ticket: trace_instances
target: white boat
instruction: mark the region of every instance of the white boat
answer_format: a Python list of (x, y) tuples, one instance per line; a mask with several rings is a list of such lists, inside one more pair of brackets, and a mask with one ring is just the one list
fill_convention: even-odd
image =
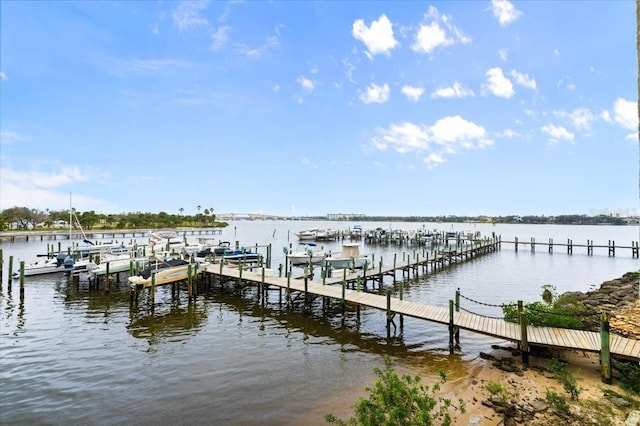
[(90, 274), (92, 278), (99, 276), (105, 275), (107, 271), (107, 264), (109, 269), (109, 273), (117, 273), (129, 271), (131, 264), (134, 259), (130, 253), (124, 253), (122, 254), (105, 254), (100, 257), (100, 262), (95, 269), (92, 270)]
[[(64, 260), (67, 255), (63, 253), (53, 258), (48, 258), (43, 261), (38, 261), (31, 263), (25, 264), (23, 269), (25, 277), (39, 275), (63, 272), (65, 271)], [(12, 272), (12, 278), (16, 279), (20, 277), (20, 269)]]
[(296, 232), (296, 237), (297, 236), (299, 240), (315, 240), (317, 235), (317, 228), (308, 228), (310, 229), (305, 229), (298, 232)]
[(182, 259), (176, 259), (164, 260), (156, 259), (156, 262), (141, 272), (140, 275), (131, 276), (127, 279), (131, 287), (140, 286), (147, 287), (152, 285), (153, 278), (155, 275), (155, 285), (159, 285), (186, 280), (190, 270), (193, 277), (196, 274), (200, 264), (196, 263), (191, 263)]
[[(47, 259), (41, 262), (35, 262), (24, 265), (23, 273), (25, 277), (49, 274), (58, 273), (64, 273), (67, 275), (91, 270), (97, 267), (96, 263), (88, 259), (75, 260), (74, 257), (65, 253), (59, 253), (56, 257)], [(20, 269), (12, 272), (12, 278), (16, 279), (20, 278)]]
[(316, 240), (321, 241), (331, 240), (336, 239), (338, 235), (338, 231), (336, 230), (331, 229), (327, 228), (320, 228), (316, 230)]
[(296, 249), (288, 249), (285, 247), (283, 251), (286, 253), (286, 257), (291, 265), (304, 265), (320, 263), (328, 256), (328, 253), (321, 249), (318, 249), (315, 243), (300, 243)]
[(331, 270), (344, 270), (342, 269), (350, 270), (370, 268), (372, 265), (371, 259), (364, 255), (360, 255), (359, 251), (360, 243), (343, 243), (342, 248), (342, 252), (334, 256), (334, 254), (324, 259), (325, 265), (331, 277)]
[(354, 228), (349, 231), (349, 235), (351, 239), (361, 239), (363, 236), (363, 230), (361, 225), (355, 225), (352, 227)]
[(205, 245), (200, 242), (190, 242), (185, 239), (179, 237), (176, 231), (170, 230), (161, 230), (150, 233), (149, 244), (153, 251), (156, 252), (160, 251), (178, 254), (185, 254), (189, 256), (193, 255), (205, 248)]

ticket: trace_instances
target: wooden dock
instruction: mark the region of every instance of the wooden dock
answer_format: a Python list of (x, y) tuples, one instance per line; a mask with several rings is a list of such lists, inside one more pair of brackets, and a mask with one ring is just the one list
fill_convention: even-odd
[(537, 246), (547, 248), (548, 252), (553, 253), (555, 247), (566, 249), (566, 254), (573, 254), (573, 248), (580, 248), (586, 249), (586, 253), (590, 256), (594, 254), (594, 249), (606, 249), (610, 257), (616, 256), (616, 250), (630, 250), (633, 258), (639, 258), (640, 254), (640, 243), (637, 241), (631, 241), (629, 246), (616, 244), (615, 240), (608, 240), (607, 244), (595, 244), (593, 240), (589, 240), (584, 244), (574, 243), (572, 239), (567, 239), (567, 243), (561, 242), (557, 242), (550, 238), (545, 242), (538, 241), (534, 238), (531, 238), (530, 241), (522, 241), (516, 236), (513, 241), (501, 241), (501, 243), (508, 244), (513, 244), (516, 253), (521, 245), (524, 247), (529, 246), (531, 251), (535, 251)]
[[(523, 333), (521, 324), (468, 312), (451, 312), (451, 308), (429, 305), (390, 297), (390, 293), (383, 295), (348, 289), (344, 279), (341, 286), (324, 284), (302, 279), (297, 279), (269, 276), (262, 271), (244, 271), (239, 268), (217, 265), (210, 265), (203, 270), (218, 282), (235, 281), (244, 285), (256, 285), (263, 288), (274, 287), (286, 290), (289, 298), (292, 291), (303, 294), (306, 300), (316, 297), (326, 297), (342, 303), (348, 303), (358, 306), (386, 311), (388, 320), (396, 315), (407, 316), (514, 342), (522, 347)], [(602, 349), (601, 334), (597, 332), (549, 327), (538, 327), (526, 325), (525, 340), (529, 345), (600, 353)], [(640, 340), (631, 339), (616, 335), (611, 335), (609, 344), (611, 356), (640, 362)], [(365, 279), (364, 271), (350, 276), (349, 280)], [(342, 280), (332, 281), (333, 284)]]

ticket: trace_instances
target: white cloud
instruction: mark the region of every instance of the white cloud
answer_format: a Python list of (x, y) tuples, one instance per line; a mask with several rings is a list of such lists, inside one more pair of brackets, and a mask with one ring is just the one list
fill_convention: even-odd
[(608, 110), (603, 110), (600, 115), (600, 116), (604, 121), (608, 123), (612, 123), (613, 121), (613, 120)]
[(549, 142), (553, 144), (559, 143), (560, 141), (565, 140), (574, 143), (574, 139), (575, 139), (574, 135), (565, 128), (561, 126), (550, 125), (546, 125), (542, 127), (541, 126), (541, 130), (549, 136)]
[(507, 61), (508, 59), (508, 49), (500, 49), (498, 52), (499, 56), (502, 61)]
[(460, 115), (443, 117), (431, 126), (420, 125), (409, 122), (405, 122), (398, 124), (392, 124), (386, 129), (378, 129), (379, 134), (372, 139), (373, 148), (383, 151), (390, 149), (402, 154), (413, 152), (427, 154), (422, 160), (431, 167), (444, 162), (446, 156), (454, 155), (462, 151), (477, 148), (484, 148), (493, 144), (493, 141), (486, 137), (486, 131), (483, 127), (464, 119)]
[(390, 89), (387, 83), (381, 86), (379, 86), (374, 83), (367, 88), (365, 92), (360, 95), (360, 99), (363, 103), (367, 104), (372, 103), (384, 103), (388, 101), (390, 97)]
[(496, 67), (490, 69), (486, 72), (487, 82), (482, 84), (483, 88), (489, 91), (496, 96), (507, 98), (511, 98), (515, 94), (512, 84), (510, 80), (506, 78), (501, 68)]
[[(68, 192), (65, 196), (55, 189), (71, 183), (88, 181), (90, 176), (94, 176), (102, 174), (99, 170), (89, 169), (83, 171), (76, 167), (65, 167), (60, 170), (51, 172), (29, 171), (18, 171), (6, 168), (1, 168), (0, 192), (2, 196), (0, 200), (0, 208), (3, 209), (15, 206), (29, 206), (33, 208), (60, 208), (59, 206), (66, 204), (68, 207)], [(73, 201), (91, 201), (94, 205), (97, 201), (84, 197), (76, 196)]]
[(499, 22), (500, 26), (505, 26), (510, 24), (518, 19), (522, 14), (522, 12), (516, 9), (514, 5), (507, 0), (492, 0), (491, 3), (492, 12)]
[(493, 144), (491, 140), (486, 138), (486, 131), (483, 127), (464, 119), (460, 115), (444, 117), (439, 120), (430, 128), (434, 141), (446, 145), (450, 148), (457, 146), (461, 146), (465, 148), (480, 147), (484, 147)]
[(359, 19), (354, 22), (352, 28), (352, 33), (353, 37), (363, 42), (366, 47), (368, 52), (372, 55), (382, 54), (389, 55), (392, 49), (398, 45), (398, 41), (394, 38), (392, 24), (390, 20), (383, 13), (377, 21), (373, 21), (370, 27), (367, 27), (363, 20)]
[(208, 27), (210, 22), (200, 13), (207, 8), (207, 3), (204, 1), (189, 1), (179, 3), (178, 7), (173, 11), (172, 17), (174, 22), (180, 31), (183, 31), (203, 26)]
[(500, 137), (511, 138), (519, 137), (522, 135), (519, 133), (511, 129), (507, 129), (497, 135)]
[(440, 15), (436, 7), (430, 6), (429, 10), (425, 17), (433, 20), (428, 24), (421, 24), (415, 36), (415, 43), (410, 47), (415, 51), (419, 53), (430, 53), (437, 48), (443, 46), (449, 46), (458, 43), (466, 44), (471, 43), (471, 38), (467, 36), (459, 29), (451, 23), (451, 18), (447, 15)]
[(424, 163), (425, 163), (431, 168), (435, 167), (437, 165), (445, 162), (445, 160), (441, 155), (434, 153), (430, 153), (428, 156), (423, 159)]
[(313, 92), (313, 91), (315, 87), (315, 83), (311, 80), (301, 76), (297, 78), (297, 82), (301, 85), (304, 90), (310, 93)]
[(242, 54), (248, 57), (253, 57), (253, 58), (262, 56), (270, 50), (275, 48), (279, 46), (279, 40), (278, 36), (269, 36), (265, 41), (262, 46), (255, 48), (249, 47), (248, 45), (242, 44), (237, 45), (237, 50)]
[(585, 108), (573, 110), (569, 115), (575, 128), (579, 130), (590, 131), (591, 129), (591, 124), (596, 118), (590, 110)]
[(638, 104), (635, 102), (623, 99), (624, 98), (618, 98), (614, 104), (614, 121), (624, 128), (630, 130), (638, 130)]
[(552, 112), (552, 115), (559, 118), (568, 119), (571, 121), (573, 126), (578, 130), (586, 131), (590, 131), (591, 127), (591, 123), (597, 118), (591, 113), (591, 111), (585, 108), (581, 108), (569, 112), (562, 110), (557, 110)]
[(381, 136), (373, 138), (372, 142), (375, 147), (380, 150), (386, 150), (390, 148), (400, 153), (423, 151), (427, 149), (429, 144), (429, 137), (427, 127), (408, 122), (404, 122), (399, 124), (391, 124), (389, 128), (380, 130)]
[(425, 89), (421, 87), (417, 87), (405, 85), (401, 88), (401, 92), (408, 98), (413, 101), (418, 102), (425, 90)]
[(521, 86), (532, 89), (533, 90), (537, 90), (537, 85), (535, 80), (526, 74), (520, 73), (514, 70), (510, 72), (511, 77), (515, 80), (515, 82)]
[[(199, 1), (188, 1), (180, 2), (172, 14), (173, 21), (180, 31), (200, 30), (209, 35), (211, 39), (210, 48), (215, 51), (221, 49), (227, 42), (229, 38), (230, 27), (227, 25), (223, 25), (217, 28), (214, 28), (202, 12), (207, 9), (207, 1)], [(153, 31), (156, 35), (158, 32), (157, 27)], [(226, 21), (222, 17), (218, 21), (223, 22)]]
[(280, 86), (279, 84), (275, 84), (272, 88), (273, 92), (278, 93), (280, 90)]
[(471, 97), (475, 96), (473, 90), (464, 88), (459, 82), (455, 81), (451, 87), (440, 88), (433, 92), (431, 95), (432, 98), (458, 98)]
[(228, 40), (229, 39), (228, 35), (231, 27), (225, 26), (220, 26), (214, 31), (212, 33), (211, 49), (215, 51), (221, 49)]
[(0, 144), (4, 145), (6, 144), (19, 143), (28, 140), (28, 138), (15, 132), (5, 131), (0, 131)]
[(0, 80), (6, 80), (7, 78), (7, 76), (5, 72), (1, 72), (0, 70)]

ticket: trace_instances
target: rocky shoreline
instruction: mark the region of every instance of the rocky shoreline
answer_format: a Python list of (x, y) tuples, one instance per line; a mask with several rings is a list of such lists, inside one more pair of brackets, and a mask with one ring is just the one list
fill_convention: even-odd
[(587, 323), (588, 330), (599, 331), (599, 315), (602, 310), (608, 311), (611, 331), (629, 338), (640, 339), (640, 272), (629, 272), (618, 278), (603, 282), (597, 290), (586, 292), (565, 292), (562, 297), (572, 297), (581, 302), (591, 312), (594, 319)]
[[(472, 424), (485, 424), (488, 419), (491, 424), (500, 418), (503, 425), (601, 425), (640, 426), (640, 396), (622, 390), (618, 386), (606, 385), (600, 382), (597, 355), (581, 353), (577, 351), (563, 351), (556, 353), (545, 351), (533, 354), (529, 367), (523, 366), (517, 361), (520, 353), (516, 348), (503, 347), (494, 345), (490, 353), (480, 353), (480, 358), (484, 359), (494, 373), (486, 372), (490, 377), (501, 378), (495, 381), (478, 377), (472, 379), (471, 388), (480, 391), (469, 403), (475, 413), (467, 420)], [(582, 303), (592, 315), (587, 313), (586, 317), (595, 318), (586, 325), (590, 330), (599, 331), (599, 318), (602, 310), (608, 311), (611, 332), (633, 339), (640, 339), (640, 271), (628, 273), (619, 278), (603, 282), (597, 290), (586, 292), (567, 292), (560, 296), (574, 298)], [(559, 359), (569, 367), (576, 379), (575, 389), (583, 394), (578, 398), (568, 398), (549, 363), (551, 358)], [(565, 412), (552, 405), (549, 400), (549, 390), (568, 404)], [(491, 409), (493, 415), (480, 415), (480, 406)], [(502, 385), (499, 392), (488, 390)]]

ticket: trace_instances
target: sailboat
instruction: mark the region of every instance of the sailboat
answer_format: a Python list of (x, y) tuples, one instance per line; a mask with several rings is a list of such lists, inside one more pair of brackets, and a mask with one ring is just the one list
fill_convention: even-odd
[[(67, 275), (77, 272), (88, 271), (97, 268), (97, 264), (88, 258), (75, 259), (70, 250), (66, 253), (62, 252), (53, 257), (49, 258), (42, 262), (37, 261), (32, 263), (24, 264), (22, 271), (24, 277), (64, 272)], [(73, 210), (71, 206), (71, 193), (70, 195), (69, 222), (69, 238), (71, 241), (73, 229)], [(21, 272), (19, 270), (12, 273), (12, 278), (16, 279), (20, 278)], [(80, 228), (86, 242), (88, 241), (81, 227)]]

